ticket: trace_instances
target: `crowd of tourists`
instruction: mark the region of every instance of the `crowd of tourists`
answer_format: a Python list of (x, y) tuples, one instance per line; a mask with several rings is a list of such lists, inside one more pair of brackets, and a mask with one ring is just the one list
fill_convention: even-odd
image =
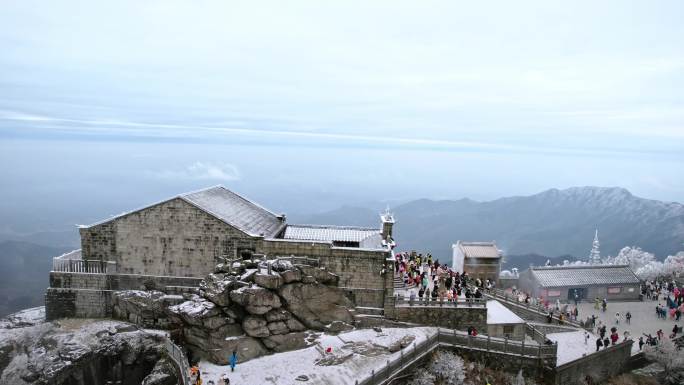
[(495, 283), (489, 280), (471, 279), (466, 272), (461, 273), (452, 269), (446, 264), (442, 264), (429, 253), (424, 254), (413, 251), (395, 254), (395, 272), (402, 280), (409, 293), (409, 299), (427, 301), (433, 300), (440, 301), (455, 301), (462, 297), (468, 301), (482, 298), (483, 291), (494, 288)]

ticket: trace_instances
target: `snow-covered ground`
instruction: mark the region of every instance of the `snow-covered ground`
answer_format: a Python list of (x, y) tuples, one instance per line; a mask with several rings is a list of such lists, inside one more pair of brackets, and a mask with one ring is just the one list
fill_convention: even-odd
[(589, 332), (589, 339), (585, 342), (585, 331), (577, 331), (575, 332), (552, 333), (546, 335), (547, 338), (558, 343), (557, 360), (557, 367), (568, 362), (573, 361), (596, 351), (596, 346), (595, 342), (598, 337)]
[(525, 322), (522, 318), (518, 316), (499, 302), (495, 300), (490, 300), (486, 302), (487, 312), (487, 324), (520, 324)]
[[(380, 368), (390, 360), (400, 356), (401, 352), (389, 353), (386, 348), (406, 336), (415, 336), (414, 342), (419, 343), (436, 334), (438, 328), (428, 327), (419, 327), (415, 328), (383, 328), (381, 332), (376, 332), (371, 329), (356, 330), (334, 336), (322, 334), (317, 344), (308, 348), (289, 352), (275, 354), (251, 360), (237, 365), (235, 372), (231, 373), (229, 366), (219, 366), (204, 361), (200, 363), (200, 368), (205, 385), (211, 380), (218, 384), (219, 377), (225, 373), (229, 375), (231, 385), (276, 384), (280, 385), (301, 384), (351, 385), (370, 376), (372, 370)], [(316, 365), (317, 361), (323, 359), (340, 362), (332, 365)], [(304, 382), (295, 379), (302, 375), (308, 376), (308, 381)], [(324, 353), (328, 348), (332, 348), (332, 353)], [(411, 344), (407, 349), (413, 348)]]

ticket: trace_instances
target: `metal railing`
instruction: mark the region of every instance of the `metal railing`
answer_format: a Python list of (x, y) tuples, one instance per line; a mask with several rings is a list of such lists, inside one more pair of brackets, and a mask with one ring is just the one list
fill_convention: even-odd
[(191, 385), (190, 376), (190, 366), (187, 358), (182, 349), (175, 344), (167, 337), (164, 342), (164, 347), (168, 356), (172, 359), (177, 366), (179, 370), (179, 378), (181, 385)]
[(116, 273), (116, 262), (112, 261), (91, 260), (71, 259), (62, 259), (58, 257), (53, 259), (53, 264), (52, 271), (57, 272), (89, 273), (98, 274)]
[(450, 300), (439, 298), (431, 299), (433, 298), (412, 298), (414, 299), (399, 296), (395, 296), (395, 306), (436, 307), (486, 307), (486, 299), (482, 298), (458, 298)]
[(453, 330), (449, 330), (440, 328), (436, 334), (417, 344), (415, 343), (410, 347), (402, 349), (399, 356), (393, 360), (387, 360), (386, 364), (379, 370), (372, 370), (370, 376), (360, 381), (356, 380), (356, 385), (379, 385), (383, 384), (415, 362), (441, 345), (466, 348), (500, 354), (507, 354), (512, 355), (521, 360), (525, 358), (541, 360), (545, 362), (549, 361), (555, 366), (557, 358), (557, 344), (549, 345), (526, 345), (524, 340), (520, 341), (496, 338), (492, 338), (488, 336), (469, 336)]

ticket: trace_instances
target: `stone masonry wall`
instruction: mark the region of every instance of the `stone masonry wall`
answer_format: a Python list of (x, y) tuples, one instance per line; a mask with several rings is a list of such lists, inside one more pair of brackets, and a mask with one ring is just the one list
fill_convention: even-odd
[(150, 276), (127, 274), (113, 274), (107, 275), (103, 274), (81, 273), (50, 272), (50, 288), (48, 288), (45, 296), (46, 316), (48, 320), (67, 317), (84, 318), (103, 318), (112, 316), (112, 294), (118, 290), (157, 290), (166, 291), (170, 288), (185, 287), (199, 287), (200, 278)]
[(71, 317), (76, 318), (103, 318), (111, 316), (111, 297), (112, 291), (106, 290), (72, 289), (52, 288), (48, 288), (45, 296), (46, 308), (46, 319), (51, 320), (59, 318)]
[(583, 384), (586, 377), (590, 375), (594, 383), (601, 383), (609, 378), (625, 372), (628, 368), (633, 340), (622, 343), (570, 362), (556, 368), (555, 385), (576, 385)]
[(361, 306), (383, 308), (386, 286), (386, 277), (382, 273), (388, 253), (382, 250), (374, 250), (334, 247), (326, 243), (299, 241), (295, 242), (275, 239), (264, 240), (258, 251), (269, 256), (306, 256), (320, 259), (321, 266), (325, 267), (330, 271), (340, 276), (339, 287), (345, 290), (357, 306)]
[(399, 321), (421, 324), (421, 325), (438, 326), (451, 329), (466, 330), (469, 326), (473, 326), (482, 332), (486, 332), (487, 322), (487, 309), (484, 307), (458, 307), (420, 306), (396, 306), (394, 309), (394, 318)]
[(176, 198), (89, 228), (80, 228), (83, 259), (110, 260), (116, 261), (119, 273), (169, 276), (202, 277), (211, 272), (220, 261), (219, 257), (225, 255), (232, 257), (242, 248), (255, 249), (259, 239), (247, 235), (179, 198)]

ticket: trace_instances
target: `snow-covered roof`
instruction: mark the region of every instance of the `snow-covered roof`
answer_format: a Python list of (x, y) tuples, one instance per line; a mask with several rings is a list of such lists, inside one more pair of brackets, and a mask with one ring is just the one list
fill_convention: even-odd
[(486, 302), (487, 314), (487, 324), (521, 324), (525, 322), (522, 318), (518, 316), (499, 302), (495, 300), (490, 300)]
[(628, 265), (575, 265), (567, 266), (530, 267), (531, 274), (542, 287), (555, 287), (597, 285), (626, 284), (638, 284), (640, 281)]
[(284, 239), (295, 240), (351, 242), (357, 242), (367, 248), (382, 248), (381, 229), (359, 227), (343, 226), (313, 225), (288, 225), (283, 236)]
[(283, 222), (283, 217), (276, 214), (253, 202), (229, 190), (222, 186), (217, 186), (206, 189), (190, 193), (180, 195), (180, 198), (196, 206), (206, 212), (214, 216), (248, 234), (256, 236), (271, 236), (280, 229)]
[(458, 241), (456, 247), (460, 248), (466, 258), (500, 258), (501, 256), (499, 251), (494, 242), (468, 242)]
[(176, 199), (181, 199), (207, 213), (249, 235), (271, 237), (282, 229), (285, 221), (283, 215), (278, 215), (222, 186), (215, 186), (204, 189), (187, 193), (131, 211), (85, 227), (90, 227), (111, 221), (124, 216)]

